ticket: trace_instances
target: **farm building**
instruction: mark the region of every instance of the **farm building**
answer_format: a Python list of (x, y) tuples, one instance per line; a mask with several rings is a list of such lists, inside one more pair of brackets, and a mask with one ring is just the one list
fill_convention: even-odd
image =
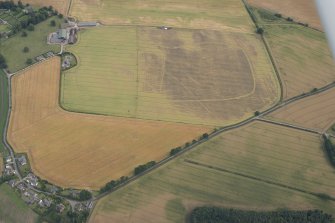
[(60, 29), (57, 31), (57, 35), (58, 39), (60, 39), (65, 40), (69, 38), (69, 34), (67, 30), (65, 29)]
[(27, 161), (25, 156), (23, 154), (21, 157), (17, 158), (18, 163), (22, 166), (27, 164)]
[(34, 10), (32, 6), (27, 6), (26, 8), (22, 10), (24, 13), (29, 14), (34, 12)]
[(70, 32), (68, 42), (69, 44), (73, 44), (76, 43), (77, 39), (77, 30), (75, 29), (71, 29)]
[(97, 22), (78, 22), (77, 26), (78, 24), (78, 27), (92, 27), (97, 26)]

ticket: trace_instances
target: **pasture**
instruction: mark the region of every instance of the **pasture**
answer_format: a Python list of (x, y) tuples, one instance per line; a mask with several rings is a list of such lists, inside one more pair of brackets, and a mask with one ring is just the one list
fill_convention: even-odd
[(335, 103), (334, 99), (335, 93), (335, 89), (333, 88), (329, 90), (317, 95), (310, 97), (304, 99), (284, 107), (268, 115), (272, 119), (278, 120), (290, 123), (309, 128), (326, 131), (334, 123), (335, 117)]
[[(8, 110), (8, 84), (6, 75), (1, 69), (0, 71), (0, 137), (2, 137), (4, 133), (4, 130), (7, 116)], [(7, 155), (7, 151), (5, 149), (4, 151), (4, 146), (2, 141), (1, 139), (0, 146), (0, 155), (2, 152), (2, 155)]]
[(90, 222), (98, 223), (107, 221), (114, 222), (163, 222), (185, 222), (186, 214), (196, 206), (211, 205), (250, 210), (274, 210), (280, 208), (287, 208), (296, 210), (313, 209), (321, 209), (331, 214), (335, 213), (333, 201), (326, 201), (308, 193), (304, 193), (299, 190), (315, 193), (323, 193), (335, 197), (335, 179), (334, 170), (328, 163), (322, 148), (320, 138), (316, 135), (265, 123), (256, 122), (249, 125), (233, 131), (222, 134), (200, 146), (191, 152), (185, 154), (168, 164), (144, 176), (127, 186), (111, 194), (99, 201), (93, 212)]
[(0, 177), (2, 174), (3, 169), (4, 171), (4, 163), (3, 160), (4, 162), (2, 154), (0, 152)]
[(64, 108), (71, 111), (102, 114), (143, 119), (168, 121), (184, 123), (220, 126), (236, 123), (253, 115), (256, 110), (264, 110), (277, 102), (280, 93), (276, 77), (261, 41), (257, 35), (205, 30), (173, 29), (168, 30), (146, 27), (112, 27), (102, 27), (84, 30), (80, 35), (79, 44), (66, 48), (78, 57), (78, 66), (65, 72), (62, 77), (62, 90), (61, 103)]
[(27, 152), (33, 171), (40, 177), (60, 186), (68, 187), (98, 189), (108, 181), (131, 174), (134, 167), (152, 160), (160, 160), (166, 156), (172, 148), (182, 145), (203, 134), (212, 130), (212, 127), (180, 124), (165, 122), (158, 122), (103, 116), (80, 114), (63, 111), (58, 105), (59, 99), (60, 73), (60, 58), (56, 57), (36, 65), (12, 77), (12, 110), (8, 135), (8, 139), (16, 152)]
[(0, 222), (9, 223), (25, 222), (26, 223), (33, 223), (37, 222), (38, 216), (37, 214), (33, 212), (15, 192), (6, 184), (2, 184), (0, 187)]
[(106, 25), (133, 25), (160, 26), (164, 25), (168, 26), (200, 29), (231, 30), (245, 32), (254, 32), (254, 27), (250, 18), (242, 2), (234, 0), (199, 0), (195, 1), (189, 0), (180, 1), (162, 0), (115, 0), (111, 1), (103, 0), (73, 0), (70, 15), (82, 21), (98, 21)]
[(287, 0), (266, 0), (268, 1), (260, 0), (246, 0), (252, 6), (265, 9), (270, 10), (275, 13), (279, 13), (286, 17), (290, 17), (299, 22), (306, 23), (313, 27), (321, 30), (322, 28), (321, 22), (315, 4), (315, 0), (293, 0), (295, 1)]
[[(48, 7), (51, 6), (55, 9), (60, 13), (64, 15), (66, 15), (69, 7), (70, 1), (71, 0), (21, 0), (24, 4), (28, 3), (32, 5), (33, 6), (40, 7), (44, 7), (44, 6)], [(17, 2), (17, 0), (14, 1)]]
[[(8, 70), (11, 72), (15, 72), (27, 66), (26, 62), (29, 58), (36, 62), (35, 57), (36, 57), (49, 51), (54, 51), (52, 52), (57, 53), (61, 50), (59, 45), (47, 45), (47, 37), (49, 33), (57, 31), (57, 27), (61, 24), (62, 20), (57, 17), (51, 17), (45, 21), (40, 23), (36, 25), (34, 31), (26, 31), (28, 35), (27, 37), (22, 37), (20, 33), (6, 40), (0, 41), (1, 48), (1, 52), (7, 60)], [(50, 26), (50, 20), (56, 20), (56, 26), (54, 27)], [(28, 47), (30, 52), (23, 52), (24, 47)]]
[(274, 58), (277, 64), (281, 78), (283, 82), (284, 92), (284, 97), (285, 99), (302, 94), (303, 93), (309, 92), (315, 88), (319, 88), (331, 83), (335, 80), (335, 65), (330, 52), (324, 33), (297, 25), (269, 25), (264, 26), (265, 32), (265, 36), (270, 46)]

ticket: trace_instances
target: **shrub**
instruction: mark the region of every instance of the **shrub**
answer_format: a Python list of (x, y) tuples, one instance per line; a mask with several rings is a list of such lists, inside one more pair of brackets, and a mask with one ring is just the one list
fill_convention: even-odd
[(23, 51), (24, 53), (28, 53), (29, 52), (29, 48), (28, 47), (24, 47)]
[(34, 25), (30, 24), (29, 26), (28, 24), (27, 30), (32, 31), (34, 31), (35, 30)]
[(259, 27), (258, 29), (257, 27), (256, 33), (260, 34), (261, 36), (264, 32), (264, 29)]
[(134, 169), (134, 175), (137, 175), (141, 173), (154, 166), (156, 163), (155, 161), (151, 161), (143, 165), (140, 165)]
[(28, 65), (31, 65), (33, 62), (34, 61), (30, 58), (29, 57), (26, 61), (27, 66)]
[(56, 25), (56, 24), (55, 20), (51, 20), (50, 23), (51, 26), (55, 27)]
[(21, 35), (23, 37), (27, 37), (28, 36), (27, 32), (23, 31)]
[(79, 194), (79, 200), (84, 201), (84, 200), (88, 200), (92, 198), (92, 195), (89, 191), (85, 190), (81, 190)]
[(172, 149), (170, 152), (170, 156), (172, 156), (178, 154), (180, 151), (181, 153), (182, 148), (180, 147), (179, 147)]
[(286, 20), (290, 22), (293, 22), (294, 21), (293, 18), (289, 17), (286, 19)]
[(6, 61), (5, 57), (1, 54), (0, 55), (0, 68), (2, 69), (6, 69), (8, 67)]

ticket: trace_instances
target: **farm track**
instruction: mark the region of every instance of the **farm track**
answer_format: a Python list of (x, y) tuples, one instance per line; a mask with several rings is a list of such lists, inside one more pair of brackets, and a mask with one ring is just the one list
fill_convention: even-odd
[[(309, 191), (295, 187), (294, 187), (280, 183), (275, 182), (257, 177), (233, 171), (223, 168), (216, 167), (211, 165), (201, 163), (196, 161), (185, 159), (184, 162), (186, 162), (190, 164), (199, 166), (215, 170), (242, 177), (257, 181), (271, 185), (272, 185), (292, 190), (298, 192), (307, 194), (312, 195), (318, 197), (320, 196), (320, 194)], [(335, 202), (335, 198), (331, 197), (328, 199)]]
[(259, 121), (268, 123), (281, 126), (290, 128), (298, 130), (307, 132), (316, 134), (320, 134), (320, 135), (324, 133), (321, 132), (316, 130), (303, 127), (295, 125), (293, 125), (288, 123), (275, 121), (267, 119), (259, 118), (257, 120)]

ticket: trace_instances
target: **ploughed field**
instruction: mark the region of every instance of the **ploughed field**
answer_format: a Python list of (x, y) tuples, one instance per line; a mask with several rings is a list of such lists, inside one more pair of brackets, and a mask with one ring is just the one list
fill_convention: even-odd
[(65, 187), (88, 188), (97, 189), (109, 181), (132, 173), (134, 167), (152, 160), (159, 160), (165, 157), (172, 148), (179, 146), (207, 132), (211, 131), (211, 127), (161, 122), (146, 121), (113, 117), (81, 114), (66, 112), (59, 107), (60, 67), (60, 61), (59, 57), (54, 57), (14, 76), (12, 80), (12, 110), (8, 135), (8, 140), (16, 152), (27, 152), (34, 172), (40, 177), (58, 185)]
[(83, 30), (80, 34), (80, 40), (78, 44), (67, 49), (78, 57), (78, 66), (64, 73), (62, 80), (62, 90), (61, 103), (64, 108), (71, 111), (102, 114), (136, 118), (218, 126), (232, 124), (252, 116), (256, 110), (264, 110), (276, 103), (279, 97), (279, 87), (275, 74), (260, 38), (256, 34), (239, 33), (223, 31), (179, 29), (162, 30), (154, 27), (128, 27), (114, 26)]
[(267, 1), (261, 0), (247, 0), (250, 5), (260, 8), (262, 8), (273, 11), (275, 13), (280, 13), (286, 17), (290, 17), (299, 22), (306, 23), (315, 28), (322, 29), (321, 23), (314, 0), (293, 0), (295, 1), (289, 0), (265, 0)]
[(177, 27), (190, 28), (224, 30), (229, 30), (253, 32), (254, 30), (253, 24), (242, 2), (234, 0), (198, 0), (196, 1), (190, 0), (177, 1), (165, 0), (80, 0), (73, 0), (70, 15), (82, 21), (98, 21), (105, 25), (138, 25), (159, 26), (163, 25)]
[(335, 179), (334, 170), (327, 161), (319, 136), (313, 134), (284, 127), (259, 122), (255, 122), (249, 125), (233, 131), (222, 134), (210, 140), (191, 152), (183, 155), (176, 160), (158, 169), (123, 188), (111, 194), (99, 201), (89, 222), (99, 223), (108, 221), (113, 222), (185, 222), (186, 215), (196, 206), (211, 205), (250, 210), (274, 210), (280, 208), (285, 208), (297, 210), (320, 209), (334, 214), (334, 201), (324, 200), (315, 195), (319, 193), (335, 197)]

